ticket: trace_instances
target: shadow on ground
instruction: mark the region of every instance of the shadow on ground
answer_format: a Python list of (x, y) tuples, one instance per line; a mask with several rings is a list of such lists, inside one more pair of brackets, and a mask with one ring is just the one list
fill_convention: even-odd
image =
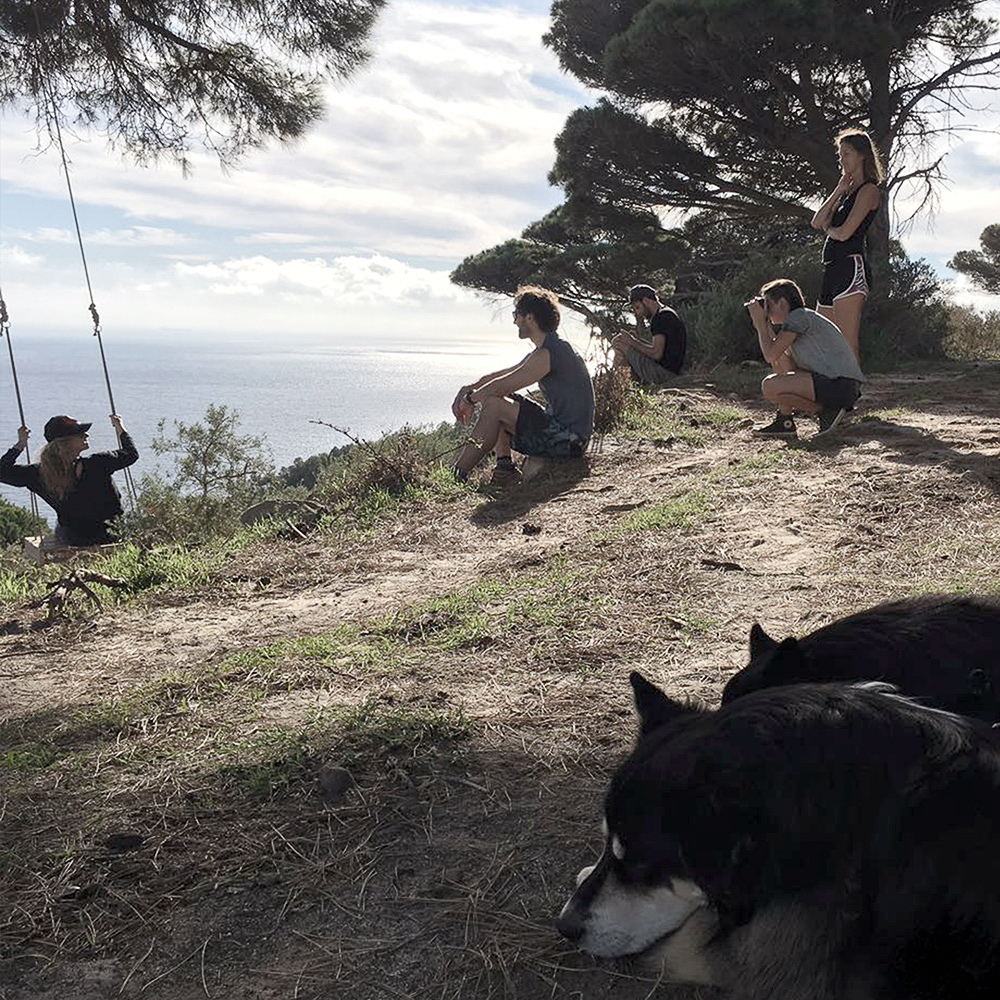
[[(271, 784), (262, 792), (226, 771), (207, 773), (154, 768), (96, 784), (84, 775), (79, 783), (34, 782), (7, 797), (0, 863), (12, 906), (0, 923), (4, 1000), (102, 1000), (123, 995), (165, 1000), (205, 996), (262, 1000), (349, 997), (353, 1000), (436, 997), (472, 1000), (577, 997), (643, 1000), (656, 982), (641, 970), (600, 966), (561, 940), (551, 924), (582, 866), (593, 862), (600, 850), (599, 813), (605, 782), (631, 736), (631, 713), (624, 692), (611, 705), (596, 685), (581, 704), (577, 688), (549, 698), (544, 712), (473, 726), (470, 736), (456, 742), (394, 747), (355, 745), (345, 759), (335, 745), (312, 752), (268, 761)], [(351, 780), (332, 789), (323, 777), (335, 763), (350, 771)], [(662, 988), (664, 1000), (714, 996), (710, 991)], [(566, 711), (585, 718), (573, 734), (552, 724)], [(52, 719), (31, 718), (24, 728), (47, 727)]]
[[(498, 491), (473, 512), (471, 519), (474, 524), (483, 526), (504, 524), (524, 516), (536, 507), (552, 500), (572, 489), (590, 474), (591, 465), (588, 456), (579, 459), (545, 460), (537, 466), (537, 472), (519, 485)], [(534, 459), (527, 459), (524, 466), (531, 472)]]

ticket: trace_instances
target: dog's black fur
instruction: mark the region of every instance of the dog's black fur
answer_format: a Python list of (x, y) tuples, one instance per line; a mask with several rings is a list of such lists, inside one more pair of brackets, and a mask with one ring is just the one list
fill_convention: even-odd
[[(637, 674), (631, 676), (643, 728), (637, 746), (614, 777), (606, 797), (607, 847), (600, 862), (584, 876), (556, 923), (562, 933), (585, 949), (605, 956), (640, 951), (663, 963), (665, 977), (727, 984), (741, 1000), (996, 1000), (1000, 995), (1000, 869), (996, 839), (1000, 826), (1000, 734), (982, 723), (916, 705), (881, 685), (796, 685), (752, 693), (713, 713), (675, 703)], [(647, 904), (667, 887), (681, 888), (693, 911), (685, 918), (670, 917), (658, 942), (635, 923), (657, 923)], [(687, 950), (679, 972), (675, 962), (677, 950)]]
[(875, 680), (889, 682), (905, 694), (928, 705), (993, 722), (1000, 721), (1000, 602), (982, 598), (933, 595), (886, 603), (839, 620), (800, 639), (790, 638), (776, 643), (755, 623), (750, 632), (750, 664), (731, 678), (723, 691), (722, 704), (758, 689), (803, 682)]

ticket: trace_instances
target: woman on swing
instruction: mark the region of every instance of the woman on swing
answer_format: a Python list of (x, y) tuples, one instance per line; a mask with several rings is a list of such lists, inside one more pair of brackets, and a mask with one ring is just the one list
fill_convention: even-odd
[(47, 443), (42, 450), (37, 464), (16, 465), (15, 461), (27, 445), (30, 432), (26, 426), (19, 427), (17, 444), (0, 457), (0, 482), (15, 486), (26, 487), (50, 505), (57, 513), (56, 541), (64, 545), (78, 547), (106, 544), (112, 541), (107, 523), (122, 513), (120, 494), (112, 479), (112, 473), (131, 465), (138, 459), (138, 452), (119, 415), (113, 414), (110, 419), (118, 435), (120, 446), (118, 450), (80, 457), (89, 446), (88, 433), (92, 423), (82, 423), (67, 415), (55, 415), (45, 424), (44, 433)]
[(835, 137), (842, 174), (839, 183), (816, 213), (811, 224), (813, 228), (825, 232), (827, 237), (823, 249), (823, 281), (817, 311), (835, 324), (841, 332), (859, 360), (859, 335), (861, 314), (871, 288), (871, 273), (865, 254), (865, 236), (878, 211), (882, 196), (881, 189), (884, 173), (879, 155), (866, 132), (849, 128)]

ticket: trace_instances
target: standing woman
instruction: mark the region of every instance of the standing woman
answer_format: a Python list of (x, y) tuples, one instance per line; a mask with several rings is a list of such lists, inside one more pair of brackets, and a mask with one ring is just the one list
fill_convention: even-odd
[(871, 288), (871, 273), (865, 254), (865, 236), (878, 211), (881, 202), (884, 173), (879, 155), (866, 132), (849, 128), (835, 137), (842, 174), (839, 183), (814, 216), (811, 226), (826, 233), (823, 251), (824, 276), (817, 311), (835, 323), (858, 358), (861, 313)]
[(138, 452), (120, 417), (115, 413), (110, 419), (120, 439), (119, 450), (81, 457), (81, 453), (89, 447), (88, 431), (93, 424), (80, 422), (67, 415), (54, 416), (45, 424), (44, 433), (47, 443), (42, 450), (37, 464), (17, 465), (15, 460), (27, 445), (29, 428), (19, 427), (17, 444), (0, 457), (0, 483), (29, 488), (57, 512), (56, 540), (64, 545), (77, 547), (105, 544), (112, 541), (107, 522), (122, 513), (120, 494), (111, 477), (112, 473), (133, 464), (138, 459)]

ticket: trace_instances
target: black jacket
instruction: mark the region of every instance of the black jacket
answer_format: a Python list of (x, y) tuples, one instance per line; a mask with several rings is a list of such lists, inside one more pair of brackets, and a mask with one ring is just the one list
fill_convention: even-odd
[(22, 466), (14, 464), (22, 449), (13, 446), (0, 459), (0, 482), (10, 485), (26, 487), (40, 497), (56, 511), (60, 536), (67, 544), (77, 546), (104, 544), (112, 540), (108, 532), (107, 522), (122, 513), (120, 494), (111, 477), (112, 473), (131, 465), (138, 459), (138, 453), (130, 434), (122, 432), (119, 449), (111, 452), (103, 452), (80, 458), (82, 473), (68, 493), (60, 499), (49, 492), (42, 483), (38, 463)]

